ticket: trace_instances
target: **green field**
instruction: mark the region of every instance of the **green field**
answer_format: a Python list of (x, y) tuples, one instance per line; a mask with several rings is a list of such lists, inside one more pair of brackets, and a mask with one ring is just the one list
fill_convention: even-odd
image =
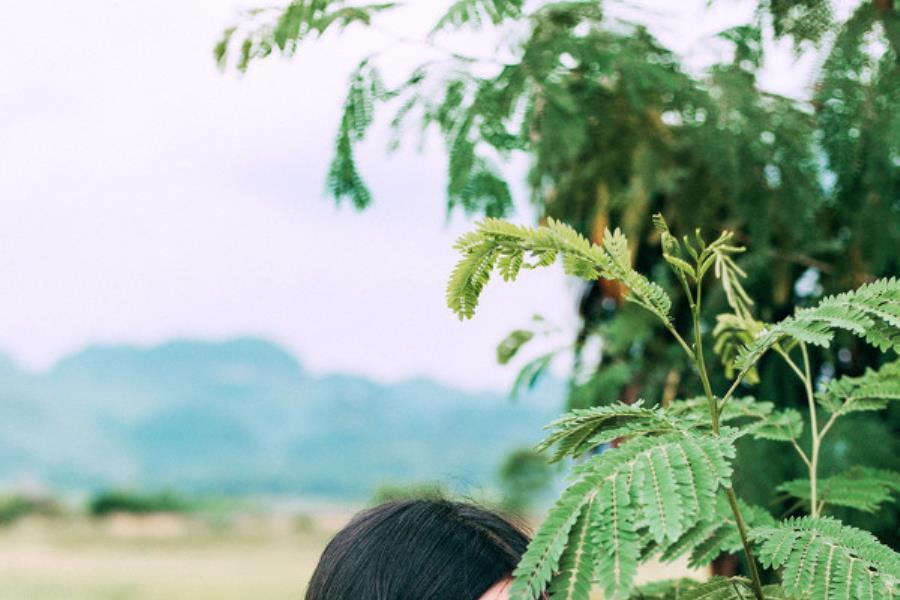
[[(232, 520), (227, 525), (172, 516), (114, 517), (99, 522), (83, 518), (26, 521), (0, 531), (0, 600), (193, 600), (205, 598), (220, 600), (300, 600), (311, 572), (325, 543), (347, 518), (346, 512), (299, 519), (288, 516), (253, 516)], [(688, 575), (684, 564), (670, 565), (649, 564), (644, 566), (638, 579), (643, 581)]]

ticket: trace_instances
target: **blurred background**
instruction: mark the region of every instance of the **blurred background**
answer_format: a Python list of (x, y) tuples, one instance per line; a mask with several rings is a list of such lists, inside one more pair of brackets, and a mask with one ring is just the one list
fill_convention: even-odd
[[(733, 229), (750, 249), (741, 261), (758, 317), (771, 322), (822, 296), (900, 271), (900, 77), (900, 17), (892, 0), (531, 2), (508, 0), (411, 1), (399, 6), (299, 0), (264, 9), (250, 0), (167, 2), (7, 0), (0, 25), (0, 279), (5, 282), (0, 309), (0, 598), (298, 598), (323, 544), (354, 510), (382, 499), (441, 491), (539, 518), (562, 475), (530, 450), (561, 410), (643, 397), (650, 403), (698, 392), (682, 359), (649, 320), (621, 303), (623, 290), (602, 281), (585, 288), (555, 270), (527, 273), (516, 286), (491, 286), (474, 321), (460, 323), (445, 306), (444, 286), (456, 258), (452, 242), (486, 214), (529, 225), (554, 216), (598, 241), (607, 225), (626, 229), (640, 270), (659, 275), (658, 243), (648, 217), (660, 210), (677, 231)], [(822, 463), (827, 471), (856, 463), (897, 468), (897, 411), (849, 419)], [(775, 447), (741, 453), (737, 483), (743, 496), (781, 516), (792, 509), (765, 478), (792, 479), (801, 469)], [(848, 338), (834, 354), (814, 357), (821, 379), (877, 365), (878, 355)], [(785, 407), (801, 402), (792, 379), (775, 371), (753, 394)], [(886, 513), (858, 518), (896, 549), (897, 515)], [(710, 301), (709, 328), (724, 299)]]

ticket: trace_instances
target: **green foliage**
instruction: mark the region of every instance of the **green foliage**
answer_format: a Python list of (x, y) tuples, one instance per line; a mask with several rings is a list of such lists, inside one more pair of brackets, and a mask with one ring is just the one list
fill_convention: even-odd
[[(799, 439), (803, 430), (803, 422), (801, 414), (792, 408), (777, 412), (771, 402), (760, 402), (751, 397), (733, 399), (724, 407), (720, 414), (720, 422), (738, 427), (755, 438), (776, 441), (787, 441)], [(674, 401), (666, 412), (677, 415), (692, 415), (697, 419), (703, 418), (707, 409), (706, 398), (697, 398)]]
[[(767, 245), (781, 235), (798, 242), (811, 225), (826, 193), (820, 184), (821, 164), (815, 153), (819, 127), (846, 141), (832, 146), (841, 174), (852, 173), (858, 191), (862, 178), (850, 170), (862, 154), (873, 166), (887, 167), (877, 176), (881, 198), (896, 184), (896, 165), (890, 164), (891, 146), (864, 144), (874, 125), (897, 127), (892, 110), (867, 111), (862, 102), (867, 96), (881, 104), (891, 99), (891, 58), (859, 60), (873, 55), (863, 39), (879, 23), (893, 31), (893, 20), (875, 11), (862, 11), (823, 67), (822, 124), (802, 102), (760, 93), (755, 76), (763, 61), (763, 20), (724, 31), (718, 37), (735, 49), (731, 60), (692, 75), (640, 23), (628, 26), (605, 17), (598, 2), (546, 0), (526, 6), (522, 0), (453, 0), (425, 38), (402, 36), (369, 54), (373, 60), (396, 44), (419, 44), (428, 56), (383, 102), (396, 101), (391, 122), (398, 139), (405, 130), (435, 130), (443, 139), (448, 157), (447, 205), (499, 217), (513, 208), (509, 187), (498, 163), (515, 150), (524, 150), (534, 158), (529, 179), (533, 199), (551, 216), (567, 220), (587, 234), (611, 214), (627, 222), (648, 214), (657, 197), (664, 200), (666, 214), (697, 222), (724, 216), (753, 223), (754, 238)], [(364, 26), (393, 5), (327, 0), (292, 1), (287, 7), (247, 11), (215, 47), (216, 60), (223, 66), (233, 53), (239, 70), (274, 53), (292, 57), (303, 43), (352, 24)], [(823, 2), (810, 2), (807, 10), (789, 9), (784, 2), (761, 2), (760, 16), (769, 10), (777, 34), (805, 41), (842, 28)], [(502, 36), (505, 59), (467, 55), (434, 43), (435, 34), (450, 35), (457, 29), (475, 30), (489, 23), (516, 33)], [(880, 66), (875, 81), (857, 75), (872, 63)], [(348, 145), (337, 143), (335, 161), (348, 162)], [(896, 210), (883, 201), (878, 208), (882, 216)], [(776, 210), (789, 200), (794, 211)]]
[(176, 513), (185, 512), (191, 509), (190, 503), (170, 492), (165, 492), (157, 494), (143, 494), (121, 490), (110, 490), (100, 492), (91, 498), (88, 505), (89, 513), (97, 517), (103, 517), (117, 513), (145, 514), (152, 513)]
[[(697, 522), (677, 541), (667, 546), (663, 546), (652, 549), (660, 553), (662, 560), (669, 561), (684, 555), (689, 555), (689, 566), (700, 567), (707, 565), (722, 554), (730, 554), (740, 551), (742, 542), (736, 524), (734, 515), (726, 497), (719, 493), (713, 511)], [(744, 519), (750, 526), (760, 526), (774, 523), (773, 517), (764, 509), (746, 504), (739, 500), (738, 502)]]
[[(601, 277), (626, 284), (627, 297), (660, 320), (695, 364), (706, 394), (702, 398), (670, 401), (667, 406), (651, 407), (640, 401), (574, 409), (548, 426), (550, 433), (537, 450), (552, 451), (551, 461), (570, 457), (582, 461), (572, 468), (571, 481), (540, 527), (514, 574), (511, 596), (514, 600), (537, 599), (548, 588), (554, 598), (587, 599), (595, 579), (609, 598), (629, 597), (634, 591), (633, 579), (639, 563), (657, 554), (666, 561), (688, 554), (693, 567), (708, 564), (721, 555), (743, 550), (751, 572), (750, 580), (717, 578), (694, 587), (680, 583), (648, 591), (663, 598), (675, 588), (679, 598), (745, 598), (744, 591), (760, 600), (809, 595), (815, 598), (886, 598), (898, 591), (898, 555), (867, 533), (820, 515), (826, 504), (874, 510), (896, 491), (899, 477), (894, 472), (859, 469), (818, 481), (818, 461), (822, 441), (838, 417), (860, 402), (868, 409), (882, 408), (896, 393), (896, 361), (861, 377), (836, 379), (819, 394), (818, 401), (832, 412), (831, 420), (819, 427), (807, 344), (828, 345), (836, 328), (851, 332), (883, 349), (900, 349), (899, 280), (884, 278), (823, 301), (761, 331), (738, 353), (736, 378), (721, 398), (712, 392), (703, 353), (699, 320), (703, 278), (711, 270), (723, 291), (731, 314), (752, 323), (751, 300), (741, 283), (744, 274), (730, 259), (743, 248), (731, 245), (728, 231), (707, 244), (698, 231), (693, 239), (676, 239), (661, 216), (655, 219), (666, 262), (671, 266), (692, 308), (695, 342), (689, 346), (670, 320), (671, 299), (663, 289), (632, 269), (627, 240), (619, 231), (604, 234), (603, 244), (592, 244), (573, 230), (552, 220), (544, 227), (528, 228), (488, 219), (456, 244), (462, 256), (448, 284), (448, 304), (461, 318), (471, 317), (494, 269), (506, 280), (514, 280), (521, 268), (548, 266), (560, 259), (565, 273), (591, 280)], [(742, 502), (730, 487), (736, 439), (746, 434), (757, 439), (790, 442), (809, 469), (810, 479), (788, 482), (778, 489), (809, 501), (811, 516), (778, 522), (765, 510)], [(746, 374), (772, 346), (803, 382), (811, 421), (812, 452), (808, 455), (797, 442), (804, 430), (804, 419), (796, 409), (776, 410), (772, 403), (732, 395)], [(783, 568), (782, 585), (763, 588), (752, 551), (754, 541), (760, 548), (763, 566)], [(506, 355), (516, 352), (531, 336), (517, 332), (502, 346)], [(799, 345), (804, 367), (797, 366), (789, 352)]]
[[(379, 28), (384, 43), (363, 52), (371, 69), (397, 47), (423, 54), (422, 62), (378, 94), (362, 94), (366, 113), (381, 105), (389, 112), (393, 148), (408, 133), (440, 136), (447, 154), (446, 208), (491, 216), (506, 215), (514, 206), (502, 165), (511, 154), (524, 153), (531, 161), (527, 181), (539, 218), (550, 217), (572, 224), (579, 233), (599, 243), (607, 223), (616, 222), (629, 237), (640, 272), (657, 273), (660, 266), (677, 262), (670, 253), (655, 257), (661, 234), (647, 227), (649, 215), (659, 211), (680, 229), (733, 230), (754, 243), (744, 255), (721, 255), (717, 264), (724, 285), (705, 301), (704, 325), (718, 317), (715, 348), (730, 379), (739, 350), (755, 338), (765, 321), (773, 322), (821, 294), (797, 291), (795, 284), (804, 276), (816, 275), (825, 295), (898, 273), (900, 170), (900, 111), (894, 110), (900, 84), (900, 15), (891, 0), (859, 0), (847, 19), (826, 0), (761, 0), (751, 20), (714, 35), (725, 59), (702, 70), (682, 68), (680, 57), (661, 44), (639, 21), (627, 24), (606, 16), (599, 1), (453, 0), (427, 36)], [(376, 17), (390, 18), (389, 5), (333, 0), (306, 0), (283, 7), (247, 11), (215, 49), (219, 60), (237, 54), (237, 69), (273, 54), (293, 56), (302, 44), (351, 23), (364, 28)], [(349, 136), (348, 115), (360, 112), (351, 92), (340, 122), (327, 184), (332, 197), (364, 208), (373, 201), (354, 156), (354, 139), (362, 139), (371, 119)], [(646, 343), (609, 345), (604, 357), (638, 363), (629, 386), (657, 390), (670, 372), (685, 375), (686, 361), (661, 341), (663, 327), (655, 327)], [(792, 42), (796, 51), (818, 66), (803, 96), (791, 99), (762, 90), (757, 77), (770, 49), (769, 35)], [(620, 300), (615, 289), (596, 279), (587, 286), (581, 309), (586, 335), (631, 317), (609, 307)], [(459, 29), (469, 33), (489, 23), (498, 26), (499, 49), (481, 56), (455, 50), (465, 45), (442, 43)], [(853, 374), (872, 364), (874, 354), (852, 340)], [(570, 406), (589, 404), (590, 390), (573, 384)], [(792, 390), (769, 378), (767, 398), (789, 397)], [(684, 301), (671, 309), (673, 320), (688, 318), (689, 306)], [(746, 272), (746, 295), (727, 285)], [(694, 395), (699, 389), (679, 383), (678, 396)], [(352, 74), (349, 92), (359, 88), (358, 73)], [(743, 375), (752, 384), (758, 375), (753, 367)]]
[(502, 503), (505, 508), (515, 511), (521, 511), (531, 508), (549, 488), (553, 481), (554, 471), (547, 461), (545, 457), (531, 449), (512, 450), (504, 459), (499, 472), (499, 481), (502, 492)]
[(578, 457), (601, 445), (626, 436), (666, 433), (689, 430), (697, 426), (709, 425), (703, 421), (676, 418), (667, 411), (655, 408), (645, 408), (640, 400), (633, 404), (629, 405), (619, 403), (608, 406), (600, 406), (587, 409), (574, 409), (546, 427), (553, 432), (538, 446), (538, 450), (547, 450), (557, 446), (551, 460), (557, 461), (566, 456)]
[[(876, 512), (880, 505), (891, 500), (893, 495), (900, 492), (900, 472), (861, 467), (857, 466), (845, 472), (819, 481), (819, 499), (827, 505), (848, 507), (867, 512)], [(806, 479), (797, 479), (780, 484), (779, 489), (799, 499), (810, 500), (810, 482)]]
[(497, 360), (500, 365), (506, 364), (516, 355), (523, 345), (532, 340), (534, 336), (534, 332), (529, 330), (518, 329), (513, 331), (505, 338), (500, 343), (497, 348)]
[[(900, 83), (900, 16), (892, 1), (862, 0), (844, 23), (826, 0), (761, 0), (752, 20), (717, 35), (732, 51), (723, 62), (692, 73), (643, 26), (606, 18), (598, 1), (568, 1), (458, 0), (434, 29), (447, 36), (456, 28), (505, 25), (502, 51), (482, 57), (455, 52), (423, 37), (429, 57), (401, 83), (370, 97), (372, 104), (393, 104), (396, 140), (407, 130), (438, 133), (448, 153), (447, 208), (497, 217), (512, 210), (512, 199), (501, 165), (512, 153), (525, 152), (532, 162), (527, 181), (543, 228), (532, 230), (489, 220), (459, 244), (462, 259), (448, 287), (448, 304), (462, 318), (471, 317), (484, 287), (494, 270), (513, 281), (521, 269), (549, 264), (561, 255), (565, 272), (588, 280), (579, 310), (585, 326), (571, 347), (576, 358), (569, 405), (582, 408), (636, 398), (660, 398), (662, 404), (703, 392), (711, 430), (718, 430), (718, 418), (748, 435), (788, 441), (809, 464), (834, 420), (818, 428), (811, 391), (825, 361), (852, 375), (881, 362), (877, 350), (897, 350), (896, 279), (900, 242), (900, 162), (900, 111), (895, 111)], [(757, 76), (766, 59), (768, 33), (792, 41), (797, 54), (816, 53), (811, 97), (786, 98), (760, 90)], [(330, 185), (333, 195), (366, 206), (371, 200), (352, 158), (353, 144), (342, 119), (335, 151), (342, 185)], [(746, 253), (734, 241), (722, 240), (714, 251), (699, 237), (675, 239), (662, 222), (648, 228), (649, 216), (658, 211), (680, 230), (736, 230), (732, 239), (753, 240)], [(549, 556), (563, 552), (569, 539), (580, 547), (579, 512), (563, 516)], [(778, 403), (778, 411), (742, 404), (733, 397), (741, 383), (760, 383), (759, 397)], [(803, 405), (792, 375), (800, 378), (810, 404), (808, 457), (798, 441), (803, 427), (796, 408)], [(806, 347), (830, 345), (837, 331), (852, 359), (846, 366)], [(723, 364), (723, 374), (707, 369), (701, 338), (713, 323), (713, 349)], [(581, 353), (587, 338), (603, 339), (602, 365), (586, 364)], [(540, 375), (553, 357), (545, 354), (530, 362), (518, 380), (524, 386)], [(553, 588), (578, 597), (584, 580), (570, 577)], [(634, 304), (649, 309), (654, 324), (635, 318)], [(665, 291), (680, 285), (686, 293), (672, 302)], [(687, 322), (692, 324), (692, 344), (677, 332)], [(628, 444), (655, 438), (654, 434), (635, 432)], [(858, 290), (817, 302), (821, 296), (861, 286)], [(790, 354), (799, 349), (806, 363), (799, 367)], [(703, 285), (707, 269), (720, 285)], [(757, 364), (770, 347), (779, 355)], [(811, 276), (817, 283), (805, 289), (797, 284)], [(861, 397), (846, 407), (870, 407)], [(763, 596), (755, 576), (751, 578), (757, 599)], [(618, 223), (622, 233), (608, 233), (609, 223)], [(677, 346), (660, 338), (675, 332)], [(736, 406), (752, 413), (733, 418)], [(552, 567), (541, 580), (554, 580)], [(633, 307), (620, 307), (623, 295)], [(636, 272), (653, 274), (653, 283)]]
[(560, 256), (566, 274), (585, 279), (603, 278), (620, 281), (630, 289), (628, 299), (667, 321), (671, 303), (669, 297), (659, 285), (652, 283), (632, 268), (626, 239), (621, 231), (607, 232), (603, 245), (592, 245), (572, 228), (551, 219), (546, 226), (535, 228), (522, 227), (497, 219), (487, 219), (478, 224), (478, 229), (461, 237), (454, 246), (463, 256), (454, 270), (447, 288), (447, 303), (461, 319), (472, 317), (483, 289), (495, 268), (506, 282), (515, 280), (522, 268), (532, 269), (553, 264)]
[(355, 143), (362, 141), (374, 117), (374, 106), (377, 101), (384, 98), (388, 95), (378, 71), (365, 59), (353, 73), (344, 106), (336, 142), (336, 150), (328, 171), (327, 186), (329, 191), (335, 199), (349, 198), (357, 209), (363, 209), (371, 203), (371, 193), (359, 174), (353, 152)]
[(0, 526), (6, 526), (11, 525), (24, 518), (32, 515), (43, 516), (57, 516), (63, 511), (57, 501), (52, 498), (17, 495), (0, 497)]
[(830, 0), (769, 0), (766, 5), (771, 14), (775, 33), (779, 37), (791, 37), (799, 41), (807, 41), (818, 42), (832, 25), (833, 13)]
[(554, 357), (554, 353), (546, 353), (528, 361), (521, 369), (514, 382), (511, 391), (511, 396), (514, 400), (525, 389), (530, 390), (534, 388), (541, 377), (549, 368)]
[(833, 339), (835, 330), (843, 330), (858, 336), (883, 351), (889, 350), (900, 351), (900, 279), (890, 278), (864, 285), (855, 290), (826, 298), (814, 307), (798, 310), (796, 314), (766, 329), (741, 351), (735, 362), (738, 368), (747, 369), (760, 359), (765, 352), (785, 338), (823, 347), (827, 347)]
[(523, 0), (455, 0), (433, 28), (432, 33), (447, 29), (454, 28), (458, 29), (467, 26), (476, 28), (481, 26), (486, 19), (496, 26), (506, 19), (518, 17), (522, 14)]
[(782, 568), (782, 584), (788, 593), (824, 599), (839, 598), (894, 598), (900, 591), (900, 561), (897, 554), (879, 542), (869, 533), (842, 525), (839, 521), (828, 517), (815, 518), (804, 517), (788, 519), (774, 526), (761, 527), (751, 531), (751, 536), (760, 544), (759, 557), (763, 565)]
[(361, 4), (337, 0), (292, 0), (285, 8), (254, 9), (246, 12), (239, 24), (227, 28), (213, 50), (216, 63), (223, 69), (228, 65), (229, 56), (236, 46), (238, 54), (236, 66), (240, 71), (246, 71), (252, 61), (265, 58), (275, 51), (287, 56), (293, 56), (304, 39), (319, 37), (331, 28), (343, 28), (354, 23), (369, 24), (373, 15), (394, 7), (394, 3), (381, 3)]
[(842, 415), (853, 412), (879, 410), (886, 408), (888, 401), (900, 399), (900, 360), (885, 364), (878, 370), (868, 369), (864, 375), (857, 377), (844, 377), (831, 381), (821, 393), (817, 394), (817, 400), (821, 406), (830, 412)]
[[(585, 597), (582, 582), (590, 579), (595, 568), (609, 597), (627, 596), (633, 585), (632, 580), (643, 551), (650, 546), (675, 544), (698, 522), (716, 518), (716, 494), (720, 487), (729, 485), (730, 461), (734, 454), (732, 433), (715, 437), (705, 432), (670, 428), (662, 431), (647, 430), (617, 447), (593, 456), (573, 471), (574, 480), (550, 512), (516, 571), (512, 594), (513, 598), (536, 598), (555, 574), (563, 573), (566, 588), (578, 591), (572, 598)], [(573, 445), (567, 437), (555, 433), (543, 445), (558, 443), (561, 452), (578, 453), (581, 445)], [(619, 428), (614, 427), (594, 434), (594, 439), (602, 439)], [(602, 422), (585, 427), (593, 432), (603, 428)], [(590, 531), (589, 543), (581, 530)], [(585, 544), (589, 544), (592, 553), (584, 553)]]
[[(742, 578), (713, 577), (708, 581), (701, 583), (689, 579), (673, 580), (652, 583), (638, 588), (632, 597), (636, 600), (745, 600), (752, 596), (752, 588), (749, 580)], [(789, 600), (780, 587), (772, 585), (763, 587), (765, 600)]]

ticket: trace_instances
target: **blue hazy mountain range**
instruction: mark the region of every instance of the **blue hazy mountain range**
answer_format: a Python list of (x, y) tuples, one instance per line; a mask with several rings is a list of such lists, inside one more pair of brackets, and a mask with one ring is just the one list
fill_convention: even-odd
[(50, 372), (31, 373), (0, 357), (0, 486), (39, 485), (61, 490), (86, 491), (109, 487), (176, 490), (197, 493), (253, 493), (310, 495), (345, 499), (364, 497), (380, 484), (442, 480), (462, 489), (492, 487), (501, 460), (509, 450), (539, 441), (543, 426), (559, 411), (563, 385), (549, 380), (514, 403), (503, 393), (470, 393), (421, 379), (386, 385), (351, 375), (314, 376), (304, 371), (293, 356), (269, 341), (249, 338), (220, 342), (181, 340), (150, 348), (123, 346), (89, 347), (60, 361)]

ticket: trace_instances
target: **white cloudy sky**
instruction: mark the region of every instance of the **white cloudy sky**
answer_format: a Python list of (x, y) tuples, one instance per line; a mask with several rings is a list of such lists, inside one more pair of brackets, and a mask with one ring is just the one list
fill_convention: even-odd
[[(152, 344), (174, 337), (220, 338), (257, 334), (282, 342), (312, 371), (356, 371), (385, 381), (424, 375), (470, 387), (503, 387), (514, 374), (493, 364), (495, 341), (538, 311), (572, 328), (573, 287), (556, 271), (529, 274), (519, 286), (491, 286), (476, 320), (461, 324), (444, 307), (443, 284), (455, 259), (450, 243), (470, 225), (458, 217), (448, 224), (444, 212), (445, 160), (436, 142), (422, 156), (408, 150), (385, 158), (386, 127), (379, 123), (359, 159), (376, 196), (376, 206), (363, 214), (336, 208), (323, 197), (323, 181), (348, 73), (364, 53), (385, 42), (379, 35), (357, 30), (307, 46), (294, 61), (275, 59), (255, 66), (245, 77), (217, 72), (210, 51), (219, 33), (247, 3), (230, 0), (80, 0), (4, 0), (0, 34), (0, 350), (28, 367), (45, 368), (64, 354), (90, 343)], [(704, 36), (750, 13), (746, 2), (705, 14), (705, 0), (691, 0), (675, 9), (657, 1), (657, 33), (693, 60), (705, 60)], [(446, 2), (411, 0), (408, 8), (383, 22), (410, 37), (425, 31)], [(801, 94), (809, 69), (781, 51), (765, 71), (767, 87)], [(414, 57), (393, 54), (388, 66), (400, 74)], [(489, 49), (489, 39), (467, 41)]]

